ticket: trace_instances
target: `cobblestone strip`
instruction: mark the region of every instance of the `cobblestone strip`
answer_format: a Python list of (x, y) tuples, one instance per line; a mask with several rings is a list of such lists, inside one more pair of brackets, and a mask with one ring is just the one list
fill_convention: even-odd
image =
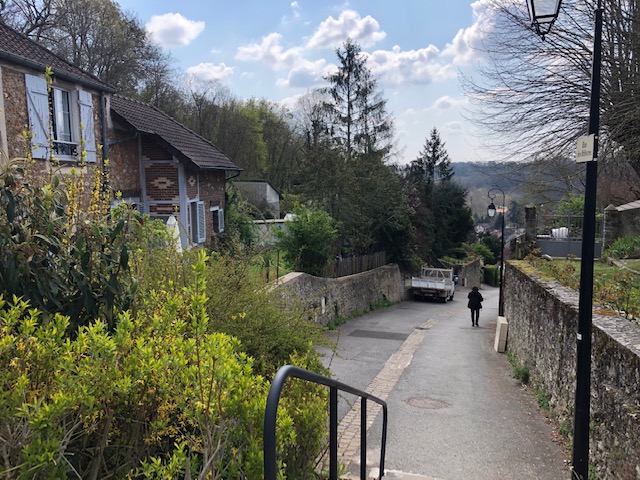
[[(382, 369), (365, 390), (368, 393), (384, 400), (388, 397), (404, 370), (410, 363), (417, 348), (421, 344), (429, 329), (435, 325), (435, 320), (428, 320), (412, 332), (398, 349), (387, 361)], [(338, 451), (339, 461), (348, 468), (350, 463), (355, 460), (359, 462), (359, 458), (354, 458), (360, 445), (360, 403), (359, 398), (343, 418), (338, 427)], [(375, 402), (367, 402), (367, 432), (383, 408)]]

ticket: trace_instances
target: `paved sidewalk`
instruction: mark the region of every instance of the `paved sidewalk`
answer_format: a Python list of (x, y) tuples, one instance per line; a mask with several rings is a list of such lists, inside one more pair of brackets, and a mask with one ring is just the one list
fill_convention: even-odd
[[(325, 351), (325, 359), (335, 378), (384, 399), (388, 403), (389, 416), (385, 479), (409, 480), (498, 479), (502, 478), (564, 480), (570, 478), (561, 446), (555, 443), (551, 426), (541, 413), (531, 393), (512, 378), (511, 369), (505, 355), (496, 353), (493, 347), (497, 309), (498, 290), (484, 287), (481, 291), (485, 298), (478, 328), (472, 327), (466, 303), (467, 288), (458, 288), (454, 301), (447, 304), (408, 301), (349, 321), (334, 334), (338, 345), (335, 355)], [(359, 472), (359, 403), (346, 396), (340, 405), (339, 454), (342, 462), (352, 474)], [(382, 417), (371, 403), (368, 407), (368, 460), (370, 478), (377, 478)]]

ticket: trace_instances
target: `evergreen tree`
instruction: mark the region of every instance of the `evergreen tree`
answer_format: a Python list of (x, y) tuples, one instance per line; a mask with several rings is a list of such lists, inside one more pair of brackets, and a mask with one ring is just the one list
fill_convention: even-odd
[(391, 139), (393, 132), (392, 122), (386, 111), (386, 102), (377, 86), (377, 80), (366, 65), (366, 58), (362, 53), (358, 44), (349, 39), (344, 44), (342, 49), (335, 50), (339, 61), (338, 71), (324, 78), (332, 85), (321, 90), (330, 98), (323, 104), (328, 112), (332, 138), (344, 151), (348, 160), (359, 154), (371, 155), (378, 154), (384, 158), (391, 150)]
[(425, 143), (417, 158), (411, 162), (411, 166), (410, 173), (414, 181), (418, 181), (421, 177), (426, 184), (431, 184), (437, 181), (441, 181), (445, 182), (450, 181), (454, 173), (448, 153), (445, 148), (445, 144), (441, 139), (438, 130), (434, 127), (430, 133), (430, 137), (425, 140)]

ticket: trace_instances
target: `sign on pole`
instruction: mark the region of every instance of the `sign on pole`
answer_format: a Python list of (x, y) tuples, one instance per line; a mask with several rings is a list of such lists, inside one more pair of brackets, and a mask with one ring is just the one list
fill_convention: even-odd
[(580, 137), (577, 142), (576, 157), (576, 163), (588, 162), (594, 160), (594, 151), (595, 137), (594, 133), (589, 135)]

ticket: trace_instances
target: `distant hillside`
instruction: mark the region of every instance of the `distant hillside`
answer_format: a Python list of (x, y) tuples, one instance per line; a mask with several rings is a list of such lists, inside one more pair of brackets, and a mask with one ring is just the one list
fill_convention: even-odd
[[(569, 192), (578, 193), (581, 184), (578, 180), (582, 175), (582, 167), (573, 162), (567, 161), (560, 161), (553, 165), (536, 162), (455, 162), (451, 164), (454, 171), (454, 180), (466, 188), (468, 193), (467, 200), (473, 211), (477, 217), (483, 217), (490, 200), (487, 194), (491, 188), (497, 187), (505, 192), (505, 202), (507, 206), (514, 201), (522, 205), (531, 204), (554, 204), (567, 197)], [(498, 192), (495, 201), (497, 205), (502, 202), (502, 195)]]

